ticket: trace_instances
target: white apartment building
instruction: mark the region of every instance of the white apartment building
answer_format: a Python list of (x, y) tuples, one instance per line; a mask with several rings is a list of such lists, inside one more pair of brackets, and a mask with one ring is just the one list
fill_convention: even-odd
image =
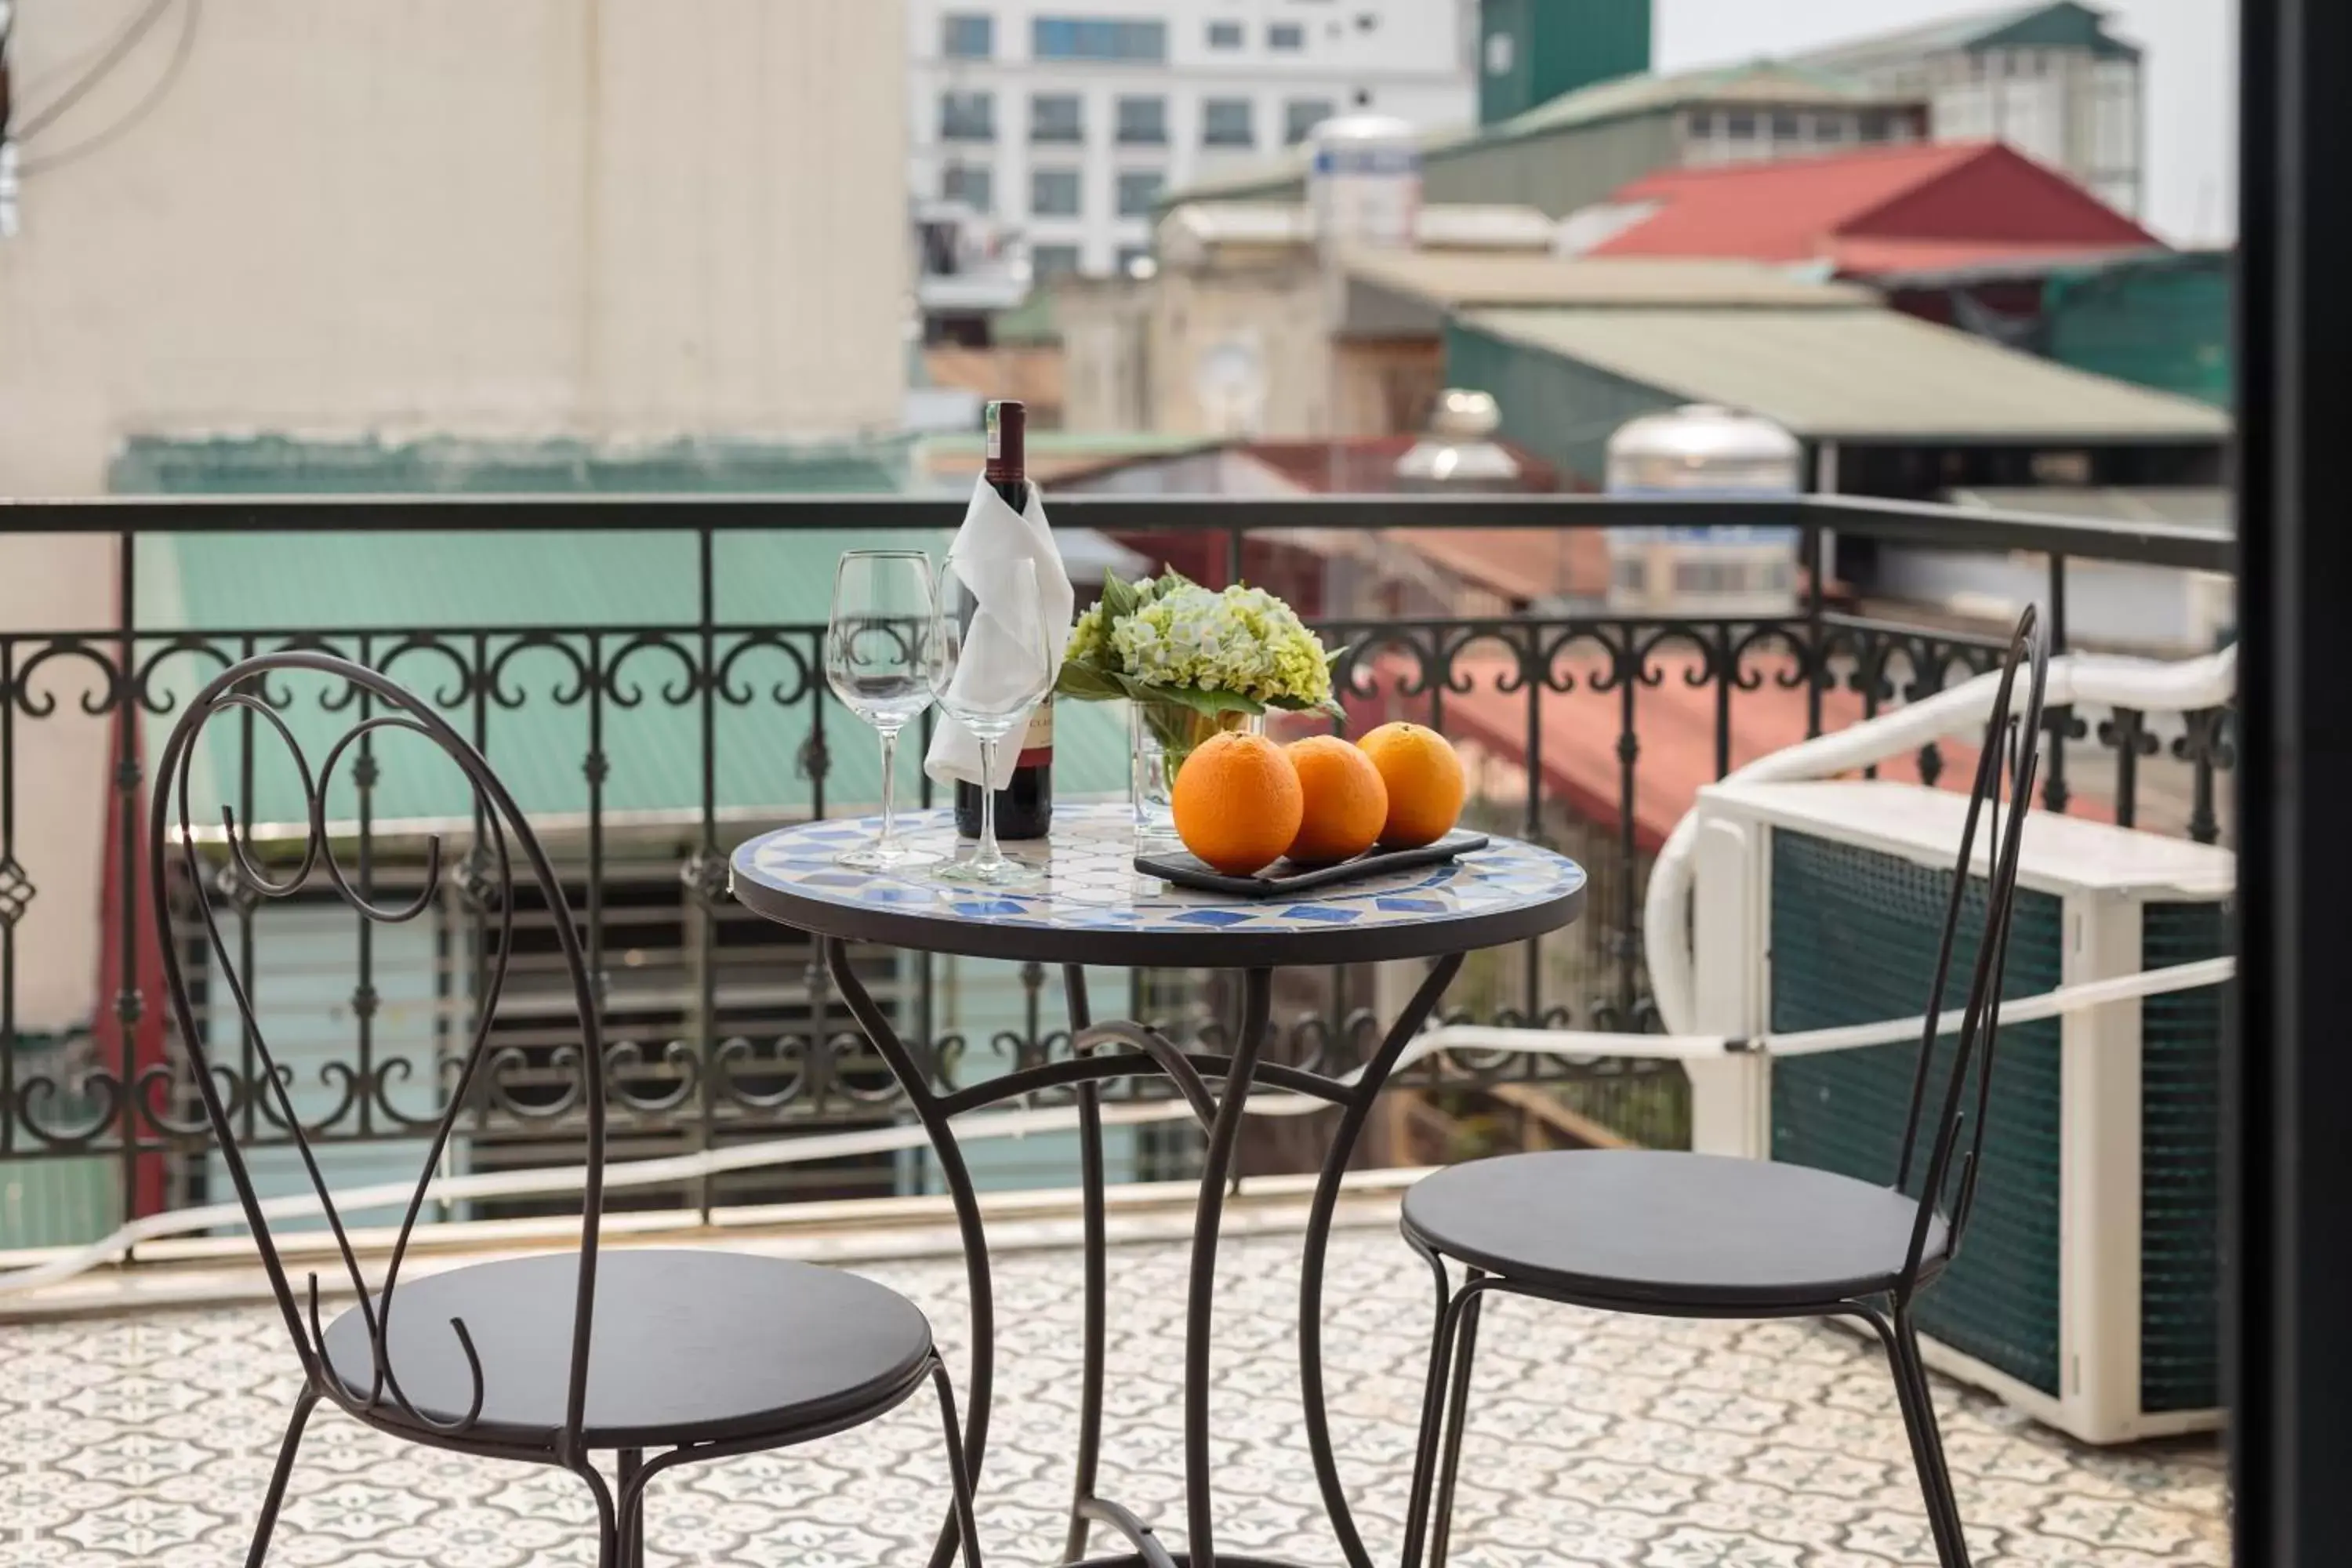
[(1025, 237), (1035, 272), (1108, 273), (1148, 251), (1153, 205), (1161, 190), (1264, 159), (1300, 142), (1317, 121), (1360, 106), (1428, 127), (1467, 122), (1475, 116), (1474, 0), (908, 0), (910, 191), (917, 198), (960, 197)]

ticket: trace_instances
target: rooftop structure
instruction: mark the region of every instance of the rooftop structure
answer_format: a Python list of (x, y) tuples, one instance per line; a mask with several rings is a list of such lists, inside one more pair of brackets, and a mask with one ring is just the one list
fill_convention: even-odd
[(2138, 214), (2144, 193), (2145, 137), (2142, 54), (2138, 47), (2113, 31), (2105, 10), (2073, 0), (2034, 0), (1963, 14), (1801, 53), (1792, 63), (1853, 78), (1885, 91), (1922, 96), (1928, 106), (1930, 133), (1937, 139), (1996, 138), (2066, 174), (2121, 213)]
[(1663, 171), (1633, 182), (1612, 193), (1606, 208), (1614, 220), (1585, 250), (1595, 257), (1717, 256), (1817, 264), (1849, 277), (2019, 260), (2078, 262), (2105, 254), (2142, 252), (2161, 247), (2155, 237), (2063, 176), (1999, 143), (1961, 142), (1743, 165)]

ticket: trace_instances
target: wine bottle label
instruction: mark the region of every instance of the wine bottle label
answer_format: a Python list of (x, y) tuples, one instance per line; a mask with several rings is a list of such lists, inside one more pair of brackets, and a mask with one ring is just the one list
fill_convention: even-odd
[(1002, 447), (1001, 405), (992, 402), (987, 407), (985, 414), (985, 459), (992, 463), (1001, 460), (1003, 455)]
[(1054, 743), (1054, 705), (1049, 699), (1039, 703), (1031, 714), (1022, 741), (1017, 766), (1051, 766)]

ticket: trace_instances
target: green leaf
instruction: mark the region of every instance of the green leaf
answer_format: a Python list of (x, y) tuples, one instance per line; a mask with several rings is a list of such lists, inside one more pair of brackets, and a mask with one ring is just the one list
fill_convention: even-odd
[(1057, 695), (1090, 701), (1117, 700), (1129, 695), (1114, 674), (1078, 661), (1065, 660), (1055, 689)]
[(1265, 710), (1265, 705), (1242, 694), (1223, 691), (1208, 691), (1188, 687), (1159, 686), (1122, 675), (1116, 677), (1132, 700), (1180, 706), (1200, 713), (1212, 715), (1225, 712), (1258, 713)]
[(1106, 571), (1100, 597), (1105, 609), (1107, 626), (1132, 616), (1139, 606), (1139, 596), (1135, 588), (1122, 580), (1114, 573)]
[(1346, 710), (1335, 696), (1319, 701), (1309, 701), (1295, 698), (1283, 697), (1271, 700), (1269, 706), (1287, 711), (1308, 712), (1320, 712), (1335, 718), (1346, 718)]

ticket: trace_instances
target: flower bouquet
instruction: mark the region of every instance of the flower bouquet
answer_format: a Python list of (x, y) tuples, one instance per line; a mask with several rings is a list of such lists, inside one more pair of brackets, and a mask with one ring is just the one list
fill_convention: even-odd
[(1328, 651), (1284, 601), (1262, 589), (1240, 585), (1212, 591), (1172, 571), (1131, 584), (1107, 574), (1100, 598), (1074, 625), (1055, 689), (1058, 695), (1083, 700), (1127, 700), (1133, 704), (1135, 760), (1132, 792), (1139, 833), (1171, 832), (1168, 795), (1186, 756), (1220, 731), (1255, 728), (1267, 708), (1344, 715), (1333, 693), (1332, 668), (1345, 649)]

